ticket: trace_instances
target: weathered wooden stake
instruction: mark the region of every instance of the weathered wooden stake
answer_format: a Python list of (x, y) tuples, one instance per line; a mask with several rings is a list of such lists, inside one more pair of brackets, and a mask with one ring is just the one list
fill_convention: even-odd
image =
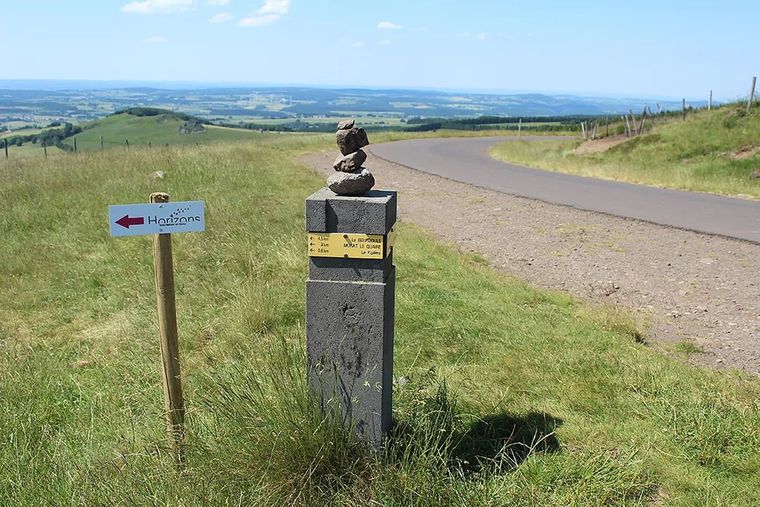
[(638, 130), (638, 128), (635, 116), (632, 109), (629, 109), (630, 116), (632, 125), (631, 124), (632, 130), (632, 135), (634, 135), (635, 136)]
[[(171, 234), (156, 234), (153, 238), (153, 248), (156, 292), (160, 337), (160, 342), (165, 402), (165, 412), (167, 436), (174, 452), (178, 463), (183, 462), (184, 422), (184, 405), (180, 373), (179, 350), (176, 314), (175, 291), (173, 268)], [(150, 203), (164, 203), (169, 202), (169, 195), (165, 193), (151, 193), (150, 198)]]
[(747, 111), (749, 113), (751, 109), (755, 93), (756, 82), (757, 78), (755, 75), (752, 79), (752, 83), (749, 96), (748, 98)]
[(686, 101), (684, 97), (682, 100), (682, 118), (684, 122), (686, 119)]
[(77, 150), (77, 142), (76, 137), (73, 137), (73, 145), (74, 151), (76, 154)]
[(711, 111), (712, 107), (712, 105), (713, 91), (711, 90), (709, 91), (708, 106), (708, 111)]
[(104, 142), (102, 134), (100, 137), (100, 145), (102, 151), (104, 148)]
[(522, 124), (522, 120), (520, 117), (518, 124), (518, 137), (521, 137), (521, 130)]
[(9, 158), (8, 147), (8, 143), (7, 138), (5, 139), (4, 140), (5, 158), (7, 159)]
[(44, 158), (47, 159), (47, 147), (45, 142), (43, 140), (42, 144), (44, 153)]
[(129, 149), (129, 142), (127, 138), (125, 141), (126, 143), (126, 147), (128, 151)]

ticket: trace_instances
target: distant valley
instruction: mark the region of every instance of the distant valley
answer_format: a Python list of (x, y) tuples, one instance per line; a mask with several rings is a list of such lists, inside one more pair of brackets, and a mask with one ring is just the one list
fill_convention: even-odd
[[(363, 117), (365, 124), (388, 128), (402, 125), (411, 119), (428, 118), (460, 118), (484, 116), (521, 117), (594, 116), (622, 114), (631, 110), (640, 111), (647, 103), (651, 109), (673, 110), (682, 107), (680, 102), (632, 98), (583, 97), (570, 95), (455, 93), (416, 90), (340, 89), (293, 87), (170, 89), (147, 87), (128, 87), (121, 83), (113, 83), (114, 89), (101, 84), (70, 82), (71, 89), (61, 82), (46, 82), (0, 81), (0, 130), (43, 127), (54, 121), (68, 121), (76, 123), (103, 118), (115, 112), (132, 107), (155, 107), (188, 114), (220, 124), (240, 124), (254, 122), (264, 125), (278, 125), (305, 120), (332, 122), (334, 118), (349, 116)], [(701, 107), (704, 103), (689, 103), (694, 107)]]

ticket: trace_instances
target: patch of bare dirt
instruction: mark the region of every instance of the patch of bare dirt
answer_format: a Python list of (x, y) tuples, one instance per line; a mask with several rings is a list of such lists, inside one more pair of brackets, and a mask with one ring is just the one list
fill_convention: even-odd
[(760, 152), (760, 146), (747, 146), (733, 152), (729, 155), (731, 159), (736, 160), (744, 160), (754, 156)]
[[(640, 316), (642, 322), (652, 322), (648, 334), (655, 344), (690, 340), (705, 351), (701, 354), (691, 354), (690, 361), (716, 368), (734, 367), (756, 374), (760, 372), (760, 245), (660, 226), (507, 195), (434, 176), (384, 161), (371, 155), (366, 163), (377, 179), (377, 188), (391, 188), (399, 190), (399, 219), (420, 225), (441, 239), (454, 244), (461, 250), (479, 253), (496, 268), (541, 287), (568, 292), (593, 304), (621, 306)], [(304, 163), (326, 175), (332, 173), (333, 151), (305, 156)]]
[(580, 155), (597, 153), (601, 153), (630, 139), (624, 135), (620, 135), (616, 136), (611, 136), (600, 139), (586, 141), (573, 150), (573, 154)]

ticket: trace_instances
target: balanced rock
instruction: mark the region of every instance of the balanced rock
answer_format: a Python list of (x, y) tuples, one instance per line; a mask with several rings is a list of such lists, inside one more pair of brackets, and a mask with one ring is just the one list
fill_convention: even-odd
[(338, 157), (335, 161), (333, 166), (336, 171), (347, 172), (355, 172), (361, 169), (362, 164), (366, 161), (367, 157), (366, 153), (360, 149), (347, 155)]
[(327, 181), (328, 188), (338, 195), (354, 196), (363, 194), (370, 190), (374, 185), (375, 179), (368, 169), (364, 168), (356, 172), (337, 172), (329, 177)]
[(341, 153), (345, 156), (357, 151), (361, 148), (368, 145), (369, 143), (366, 132), (363, 128), (352, 127), (347, 129), (338, 130), (336, 134), (337, 143)]
[(343, 120), (339, 122), (336, 130), (345, 130), (353, 128), (355, 124), (355, 120), (354, 119), (350, 119), (348, 120)]

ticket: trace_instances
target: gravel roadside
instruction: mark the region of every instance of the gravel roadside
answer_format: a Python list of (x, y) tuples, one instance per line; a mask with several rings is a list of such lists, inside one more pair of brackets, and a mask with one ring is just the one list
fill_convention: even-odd
[[(563, 291), (597, 305), (620, 305), (640, 315), (642, 322), (649, 322), (648, 336), (655, 343), (692, 342), (704, 352), (688, 355), (689, 362), (716, 368), (736, 368), (760, 375), (760, 246), (754, 244), (605, 215), (513, 196), (438, 177), (382, 160), (372, 155), (370, 147), (367, 163), (377, 181), (376, 188), (392, 188), (399, 191), (399, 219), (422, 226), (442, 240), (455, 244), (459, 249), (480, 254), (496, 268), (540, 287)], [(304, 164), (326, 175), (333, 173), (332, 164), (336, 155), (331, 150), (303, 157)]]

